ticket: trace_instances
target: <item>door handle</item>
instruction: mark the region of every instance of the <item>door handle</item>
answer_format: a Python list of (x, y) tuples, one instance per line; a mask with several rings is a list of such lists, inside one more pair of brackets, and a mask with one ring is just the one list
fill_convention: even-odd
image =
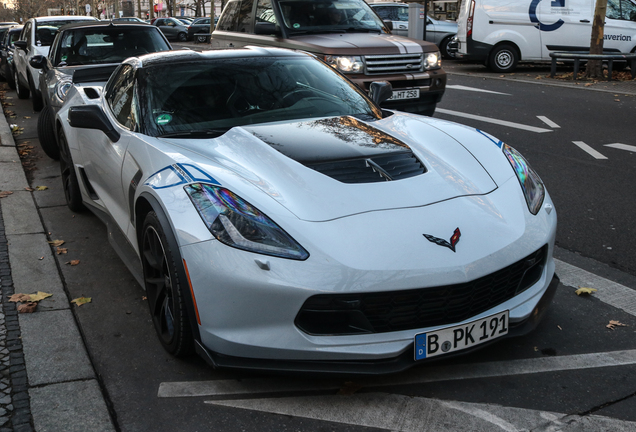
[(582, 23), (590, 23), (590, 21), (586, 19), (583, 19), (579, 21)]

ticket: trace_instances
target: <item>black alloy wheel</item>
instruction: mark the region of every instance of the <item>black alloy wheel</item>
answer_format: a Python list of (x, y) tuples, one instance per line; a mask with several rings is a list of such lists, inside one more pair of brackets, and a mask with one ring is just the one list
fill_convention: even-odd
[(60, 133), (59, 139), (60, 149), (60, 166), (62, 182), (67, 205), (71, 211), (79, 213), (85, 209), (82, 199), (81, 192), (71, 154), (67, 142), (63, 133)]
[(180, 32), (177, 37), (177, 38), (179, 42), (183, 42), (187, 41), (187, 34), (183, 32)]
[(58, 160), (60, 157), (60, 151), (54, 133), (52, 116), (53, 112), (50, 106), (46, 105), (42, 110), (38, 119), (37, 130), (39, 142), (45, 154), (54, 160)]
[(193, 351), (194, 341), (187, 314), (183, 290), (187, 282), (180, 283), (176, 267), (181, 262), (175, 262), (173, 251), (169, 249), (166, 235), (155, 212), (151, 211), (145, 218), (142, 231), (141, 257), (143, 268), (143, 273), (148, 302), (153, 323), (160, 341), (166, 351), (177, 357), (189, 356)]

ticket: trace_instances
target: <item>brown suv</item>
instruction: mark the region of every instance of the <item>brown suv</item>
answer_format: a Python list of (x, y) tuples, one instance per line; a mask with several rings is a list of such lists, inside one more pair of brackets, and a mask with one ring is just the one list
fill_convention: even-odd
[(372, 81), (389, 81), (393, 88), (393, 96), (382, 104), (387, 108), (432, 115), (445, 90), (446, 75), (441, 66), (441, 58), (438, 48), (432, 43), (391, 35), (388, 27), (363, 0), (229, 0), (212, 35), (212, 48), (237, 48), (249, 45), (272, 46), (306, 51), (314, 54), (341, 72), (367, 92)]

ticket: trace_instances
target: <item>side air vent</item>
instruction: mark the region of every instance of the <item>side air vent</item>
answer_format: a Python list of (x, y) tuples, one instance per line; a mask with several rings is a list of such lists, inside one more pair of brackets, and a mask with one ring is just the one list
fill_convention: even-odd
[(325, 162), (314, 164), (307, 164), (306, 166), (343, 183), (367, 183), (398, 180), (413, 177), (425, 173), (427, 168), (410, 152), (396, 152), (372, 157)]

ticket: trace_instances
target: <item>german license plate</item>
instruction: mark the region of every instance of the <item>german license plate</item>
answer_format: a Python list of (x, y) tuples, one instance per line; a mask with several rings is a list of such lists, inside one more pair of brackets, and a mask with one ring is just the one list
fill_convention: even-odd
[(395, 100), (412, 99), (416, 99), (420, 97), (420, 89), (411, 89), (407, 90), (393, 90), (392, 95), (388, 100)]
[(426, 333), (422, 333), (415, 336), (415, 360), (419, 360), (458, 351), (482, 344), (507, 334), (509, 329), (509, 310), (464, 324)]

